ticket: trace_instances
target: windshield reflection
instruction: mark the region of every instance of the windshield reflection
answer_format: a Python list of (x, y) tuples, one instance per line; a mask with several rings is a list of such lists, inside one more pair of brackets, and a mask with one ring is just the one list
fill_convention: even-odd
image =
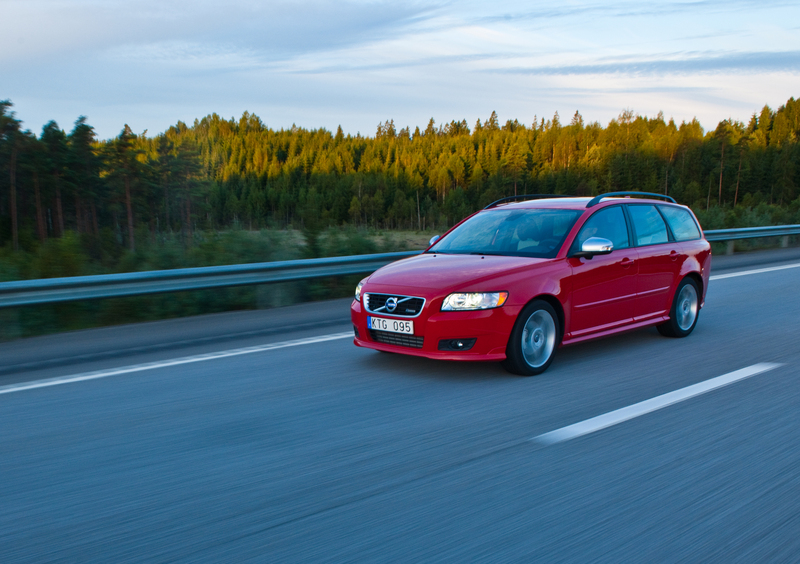
[(470, 254), (554, 258), (580, 213), (576, 210), (544, 209), (493, 209), (479, 213), (462, 224), (431, 247), (427, 252), (442, 254)]

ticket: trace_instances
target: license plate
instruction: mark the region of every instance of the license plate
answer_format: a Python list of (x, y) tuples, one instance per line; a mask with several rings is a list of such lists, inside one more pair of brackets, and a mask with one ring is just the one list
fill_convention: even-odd
[(369, 330), (370, 329), (396, 333), (408, 334), (413, 335), (414, 333), (414, 326), (412, 321), (389, 319), (367, 316)]

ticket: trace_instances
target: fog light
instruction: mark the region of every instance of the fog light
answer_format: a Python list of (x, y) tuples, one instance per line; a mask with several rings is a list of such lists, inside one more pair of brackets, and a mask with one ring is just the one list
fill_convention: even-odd
[(468, 351), (473, 347), (476, 341), (475, 337), (470, 339), (444, 339), (439, 341), (438, 350), (445, 351)]

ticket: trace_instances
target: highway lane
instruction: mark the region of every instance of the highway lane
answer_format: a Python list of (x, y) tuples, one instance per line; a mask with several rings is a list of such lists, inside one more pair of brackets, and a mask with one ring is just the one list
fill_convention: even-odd
[[(0, 561), (164, 561), (531, 560), (553, 561), (688, 560), (794, 560), (800, 552), (800, 477), (800, 441), (795, 418), (800, 401), (798, 268), (714, 281), (695, 333), (686, 340), (664, 339), (654, 329), (562, 349), (548, 373), (534, 378), (511, 377), (496, 365), (442, 363), (357, 349), (345, 339), (181, 365), (0, 396), (0, 476)], [(529, 440), (535, 436), (761, 362), (782, 363), (779, 368), (607, 429), (547, 448)], [(68, 374), (167, 358), (163, 350), (70, 365)], [(181, 348), (179, 356), (253, 344), (250, 336), (244, 340)], [(2, 384), (66, 374), (53, 366), (0, 379)], [(286, 340), (294, 334), (260, 337), (261, 342)]]
[(286, 336), (301, 337), (350, 329), (349, 314), (350, 299), (340, 299), (275, 309), (231, 312), (77, 331), (0, 343), (0, 385), (14, 381), (42, 378), (45, 374), (62, 375), (66, 367), (76, 366), (75, 370), (82, 370), (89, 366), (118, 366), (129, 358), (154, 360), (175, 357), (177, 353), (192, 354), (285, 340)]

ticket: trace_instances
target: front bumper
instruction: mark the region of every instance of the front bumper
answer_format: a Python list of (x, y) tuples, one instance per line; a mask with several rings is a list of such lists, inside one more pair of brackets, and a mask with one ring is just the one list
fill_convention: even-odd
[[(381, 343), (374, 340), (367, 326), (367, 313), (360, 302), (354, 300), (351, 305), (351, 319), (357, 334), (353, 343), (358, 346), (396, 353), (445, 360), (496, 361), (506, 359), (506, 347), (511, 330), (521, 308), (506, 304), (499, 308), (477, 311), (439, 311), (437, 306), (429, 301), (420, 316), (413, 318), (416, 337), (423, 337), (422, 348)], [(467, 351), (439, 350), (440, 341), (447, 341), (455, 339), (475, 339), (474, 345)], [(385, 315), (379, 315), (386, 318), (404, 320), (410, 318)]]

